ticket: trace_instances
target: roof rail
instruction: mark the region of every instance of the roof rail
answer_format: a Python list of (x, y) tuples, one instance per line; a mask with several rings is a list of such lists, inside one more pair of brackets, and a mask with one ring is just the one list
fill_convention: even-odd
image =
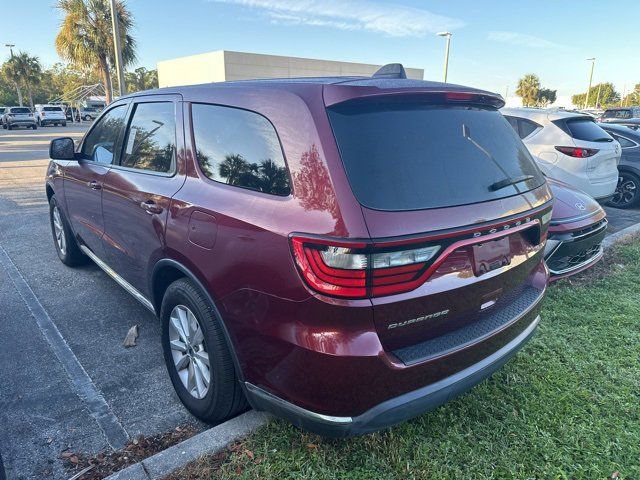
[(391, 63), (383, 66), (375, 72), (372, 76), (372, 78), (384, 78), (405, 79), (407, 78), (405, 70), (402, 64), (398, 63)]

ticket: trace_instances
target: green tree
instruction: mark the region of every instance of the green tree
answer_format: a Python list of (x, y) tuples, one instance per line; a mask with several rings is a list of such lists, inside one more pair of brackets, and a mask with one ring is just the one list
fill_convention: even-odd
[[(616, 92), (614, 85), (608, 82), (606, 83), (601, 83), (593, 86), (589, 92), (589, 104), (585, 107), (605, 108), (617, 104), (620, 100), (620, 96), (618, 92)], [(579, 108), (584, 108), (586, 93), (572, 95), (572, 103)]]
[(522, 98), (522, 103), (524, 107), (534, 106), (537, 104), (539, 91), (541, 87), (540, 85), (540, 81), (537, 75), (533, 74), (527, 74), (518, 81), (518, 85), (515, 93)]
[[(58, 0), (57, 6), (65, 15), (55, 42), (58, 54), (79, 69), (89, 69), (97, 73), (101, 78), (106, 94), (107, 104), (113, 100), (113, 90), (111, 76), (112, 65), (115, 65), (111, 13), (109, 0)], [(116, 0), (116, 5), (122, 49), (123, 68), (133, 63), (136, 57), (135, 52), (136, 43), (130, 32), (133, 26), (133, 18), (126, 5), (124, 0)]]
[(12, 57), (6, 63), (8, 74), (17, 87), (20, 105), (22, 106), (22, 97), (21, 88), (25, 88), (28, 93), (31, 107), (33, 108), (34, 104), (33, 99), (33, 95), (34, 87), (40, 83), (42, 72), (42, 68), (37, 57), (31, 56), (27, 53), (22, 51)]
[(546, 107), (555, 102), (557, 97), (557, 91), (546, 88), (540, 88), (538, 92), (536, 102), (536, 106), (541, 107)]
[(131, 72), (127, 72), (125, 75), (125, 82), (126, 82), (128, 91), (133, 92), (156, 88), (158, 87), (158, 81), (157, 70), (148, 70), (144, 67), (140, 67)]
[(625, 106), (640, 106), (640, 83), (635, 85), (634, 90), (624, 97), (621, 103)]

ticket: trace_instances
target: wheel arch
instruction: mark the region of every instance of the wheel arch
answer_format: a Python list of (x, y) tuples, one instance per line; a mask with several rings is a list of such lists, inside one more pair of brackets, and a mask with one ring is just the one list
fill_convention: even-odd
[(227, 325), (210, 293), (199, 279), (191, 270), (181, 263), (172, 259), (166, 258), (158, 261), (155, 265), (152, 272), (150, 290), (152, 297), (151, 301), (154, 307), (157, 316), (160, 317), (160, 310), (164, 293), (170, 284), (181, 278), (188, 278), (205, 296), (211, 304), (215, 314), (220, 322), (225, 339), (229, 348), (236, 372), (236, 374), (246, 398), (249, 399), (246, 390), (244, 377), (236, 351), (235, 345), (231, 338)]
[(46, 190), (47, 200), (50, 201), (55, 192), (52, 185), (48, 182), (46, 184)]
[(637, 168), (633, 166), (627, 165), (619, 165), (618, 168), (619, 172), (625, 172), (630, 173), (640, 178), (640, 169)]

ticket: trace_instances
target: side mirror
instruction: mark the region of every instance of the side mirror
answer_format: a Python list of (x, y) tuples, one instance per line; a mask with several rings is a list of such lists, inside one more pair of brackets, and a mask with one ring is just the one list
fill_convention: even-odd
[(69, 137), (64, 137), (60, 138), (55, 138), (50, 142), (49, 155), (50, 158), (56, 160), (75, 160), (75, 147), (73, 139)]

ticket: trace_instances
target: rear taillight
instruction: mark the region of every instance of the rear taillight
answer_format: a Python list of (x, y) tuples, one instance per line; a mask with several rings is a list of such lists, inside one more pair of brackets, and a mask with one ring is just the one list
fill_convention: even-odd
[(427, 267), (442, 248), (438, 245), (427, 245), (378, 249), (367, 243), (353, 243), (331, 242), (301, 237), (291, 237), (292, 247), (296, 263), (304, 279), (314, 290), (327, 295), (345, 298), (363, 298), (387, 295), (413, 290), (426, 280), (421, 277)]
[(44, 117), (45, 116), (45, 112), (44, 111), (39, 114)]
[(574, 147), (556, 146), (555, 149), (560, 152), (569, 156), (579, 158), (585, 158), (590, 157), (596, 154), (600, 150), (596, 149), (584, 148)]

